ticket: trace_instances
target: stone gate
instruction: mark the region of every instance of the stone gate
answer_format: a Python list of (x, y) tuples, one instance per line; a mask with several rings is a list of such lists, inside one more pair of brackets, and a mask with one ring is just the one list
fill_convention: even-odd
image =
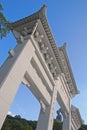
[(81, 117), (79, 111), (76, 107), (72, 106), (71, 105), (71, 101), (73, 97), (77, 94), (78, 94), (78, 91), (73, 75), (69, 61), (66, 50), (66, 43), (61, 47), (57, 47), (46, 18), (46, 6), (43, 6), (40, 10), (30, 16), (9, 24), (10, 27), (17, 41), (17, 45), (16, 46), (13, 50), (9, 50), (9, 56), (1, 67), (0, 70), (0, 128), (1, 128), (11, 104), (17, 92), (18, 88), (21, 83), (25, 84), (32, 92), (37, 99), (40, 103), (41, 104), (41, 108), (37, 126), (36, 130), (52, 130), (53, 124), (53, 118), (55, 105), (56, 101), (58, 102), (61, 108), (60, 109), (63, 116), (63, 130), (78, 130), (80, 127), (82, 122)]

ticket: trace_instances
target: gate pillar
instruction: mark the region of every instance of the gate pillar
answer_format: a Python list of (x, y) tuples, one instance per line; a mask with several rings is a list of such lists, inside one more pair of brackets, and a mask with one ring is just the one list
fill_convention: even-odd
[(14, 98), (19, 87), (18, 87), (21, 83), (23, 79), (25, 73), (27, 69), (31, 59), (34, 52), (34, 49), (32, 44), (30, 40), (26, 41), (23, 41), (25, 42), (21, 44), (17, 44), (17, 45), (13, 51), (14, 52), (14, 56), (10, 54), (7, 59), (4, 63), (0, 69), (0, 130), (2, 126), (7, 114), (10, 107)]
[(51, 102), (49, 106), (46, 106), (46, 107), (44, 110), (42, 105), (41, 103), (41, 108), (38, 122), (36, 130), (52, 130), (53, 125), (54, 111), (56, 102), (57, 92), (56, 88), (54, 86), (54, 90), (52, 94)]
[(71, 106), (69, 101), (69, 113), (65, 116), (63, 116), (63, 123), (62, 130), (71, 130)]

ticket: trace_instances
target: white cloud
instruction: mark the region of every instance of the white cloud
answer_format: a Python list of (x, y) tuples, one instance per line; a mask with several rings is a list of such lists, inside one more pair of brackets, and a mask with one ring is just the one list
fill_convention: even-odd
[(12, 112), (8, 111), (7, 115), (9, 115), (13, 117), (15, 116)]

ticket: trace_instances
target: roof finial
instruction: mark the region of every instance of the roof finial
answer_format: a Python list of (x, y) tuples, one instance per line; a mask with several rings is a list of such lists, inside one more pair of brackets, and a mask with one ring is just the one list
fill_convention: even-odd
[(39, 11), (39, 16), (42, 17), (46, 14), (46, 10), (47, 6), (44, 4)]
[(48, 6), (44, 4), (42, 7), (42, 9), (46, 9), (47, 7)]

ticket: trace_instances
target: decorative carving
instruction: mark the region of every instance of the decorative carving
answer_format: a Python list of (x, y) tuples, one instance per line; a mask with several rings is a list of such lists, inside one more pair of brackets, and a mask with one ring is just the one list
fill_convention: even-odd
[(32, 29), (30, 28), (24, 27), (22, 31), (22, 34), (25, 38), (28, 34), (29, 36), (32, 32)]
[(12, 58), (15, 54), (14, 50), (11, 49), (7, 52), (9, 53)]
[(38, 31), (35, 31), (34, 35), (35, 39), (38, 43), (41, 43), (42, 42), (42, 38), (45, 36), (41, 35), (40, 35)]
[(39, 35), (39, 32), (37, 31), (35, 31), (34, 35), (36, 39)]
[(23, 43), (24, 41), (24, 37), (18, 32), (14, 30), (13, 29), (13, 33), (18, 43)]
[(34, 36), (35, 39), (38, 44), (39, 48), (41, 52), (42, 53), (47, 65), (48, 65), (50, 71), (54, 79), (58, 79), (57, 78), (58, 75), (56, 71), (57, 67), (53, 65), (55, 64), (52, 63), (53, 59), (53, 57), (51, 57), (48, 51), (49, 48), (48, 48), (42, 40), (44, 36), (39, 33), (39, 31), (35, 31)]

